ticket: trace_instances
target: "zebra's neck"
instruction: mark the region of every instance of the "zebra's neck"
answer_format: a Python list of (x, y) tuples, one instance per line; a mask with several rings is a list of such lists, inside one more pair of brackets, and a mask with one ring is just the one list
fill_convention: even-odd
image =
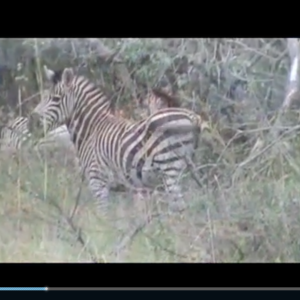
[(75, 81), (73, 88), (69, 91), (71, 92), (74, 100), (74, 108), (72, 113), (66, 123), (72, 141), (77, 149), (80, 150), (82, 143), (91, 136), (100, 123), (103, 123), (111, 113), (111, 103), (101, 89), (93, 83), (87, 79), (83, 77), (78, 77)]

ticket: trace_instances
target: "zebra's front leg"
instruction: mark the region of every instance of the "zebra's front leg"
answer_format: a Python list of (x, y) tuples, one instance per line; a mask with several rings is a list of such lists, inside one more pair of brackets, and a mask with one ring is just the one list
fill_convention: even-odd
[(110, 189), (107, 181), (101, 178), (99, 174), (98, 170), (90, 170), (89, 175), (88, 173), (89, 182), (89, 186), (92, 193), (95, 199), (95, 201), (97, 208), (97, 212), (101, 215), (106, 218), (108, 214), (109, 202), (109, 195)]

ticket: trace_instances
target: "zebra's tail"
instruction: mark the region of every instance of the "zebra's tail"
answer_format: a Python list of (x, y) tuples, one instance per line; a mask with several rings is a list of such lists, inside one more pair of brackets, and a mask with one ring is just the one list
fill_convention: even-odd
[(214, 130), (210, 122), (207, 117), (203, 118), (203, 116), (194, 113), (190, 115), (190, 124), (184, 124), (179, 125), (170, 123), (164, 125), (158, 128), (158, 131), (162, 132), (165, 134), (184, 134), (193, 133), (194, 135), (194, 142), (196, 148), (198, 146), (199, 136), (201, 132), (207, 131), (211, 134), (214, 139), (224, 146), (226, 145), (226, 144), (220, 134)]
[(182, 124), (178, 125), (173, 123), (169, 123), (165, 124), (157, 129), (161, 132), (167, 133), (182, 134), (194, 132), (199, 134), (204, 131), (206, 130), (210, 131), (211, 130), (211, 126), (209, 121), (206, 117), (205, 119), (201, 116), (194, 113), (189, 114), (190, 123), (188, 124)]

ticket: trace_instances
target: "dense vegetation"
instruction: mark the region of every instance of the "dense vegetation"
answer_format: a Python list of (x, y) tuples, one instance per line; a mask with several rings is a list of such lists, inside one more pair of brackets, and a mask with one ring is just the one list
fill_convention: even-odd
[[(163, 87), (179, 97), (183, 106), (199, 112), (204, 111), (210, 115), (215, 133), (219, 133), (224, 141), (223, 145), (217, 144), (208, 136), (204, 136), (197, 157), (193, 171), (200, 180), (200, 185), (188, 175), (184, 177), (188, 209), (179, 215), (167, 213), (161, 195), (149, 198), (138, 199), (127, 193), (113, 193), (111, 214), (115, 219), (115, 226), (107, 225), (94, 214), (90, 193), (78, 174), (72, 153), (65, 153), (58, 149), (49, 149), (50, 155), (38, 154), (30, 149), (24, 150), (16, 156), (1, 156), (0, 205), (1, 223), (0, 238), (5, 246), (0, 253), (0, 261), (155, 261), (246, 262), (250, 261), (271, 262), (299, 261), (299, 216), (300, 204), (298, 183), (300, 175), (298, 152), (299, 146), (298, 129), (298, 78), (290, 81), (293, 59), (298, 56), (298, 43), (293, 39), (143, 39), (0, 39), (0, 100), (2, 125), (18, 114), (26, 115), (38, 101), (40, 91), (47, 87), (43, 79), (42, 67), (46, 64), (49, 68), (56, 69), (72, 66), (79, 72), (88, 76), (102, 86), (115, 104), (116, 110), (128, 118), (139, 119), (144, 113), (145, 105), (143, 100), (151, 87)], [(144, 220), (150, 216), (154, 216), (150, 224), (145, 225)]]

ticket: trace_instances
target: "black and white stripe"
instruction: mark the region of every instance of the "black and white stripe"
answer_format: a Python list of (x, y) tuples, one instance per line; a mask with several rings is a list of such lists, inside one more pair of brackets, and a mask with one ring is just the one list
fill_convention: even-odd
[(161, 109), (144, 119), (134, 123), (124, 119), (115, 117), (111, 112), (111, 104), (100, 88), (85, 77), (75, 75), (72, 68), (67, 68), (59, 72), (51, 71), (45, 67), (46, 76), (52, 83), (49, 94), (43, 98), (41, 102), (33, 111), (29, 120), (30, 131), (43, 133), (43, 127), (47, 132), (64, 124), (66, 125), (75, 147), (80, 164), (88, 180), (90, 188), (98, 201), (100, 209), (105, 213), (111, 187), (117, 183), (123, 184), (128, 187), (140, 188), (147, 187), (154, 187), (156, 183), (152, 178), (157, 178), (157, 174), (163, 174), (164, 186), (178, 198), (182, 197), (181, 187), (178, 183), (179, 176), (186, 165), (186, 158), (191, 158), (195, 147), (195, 140), (202, 129), (207, 128), (207, 123), (199, 116), (189, 110), (178, 108), (169, 108)]

